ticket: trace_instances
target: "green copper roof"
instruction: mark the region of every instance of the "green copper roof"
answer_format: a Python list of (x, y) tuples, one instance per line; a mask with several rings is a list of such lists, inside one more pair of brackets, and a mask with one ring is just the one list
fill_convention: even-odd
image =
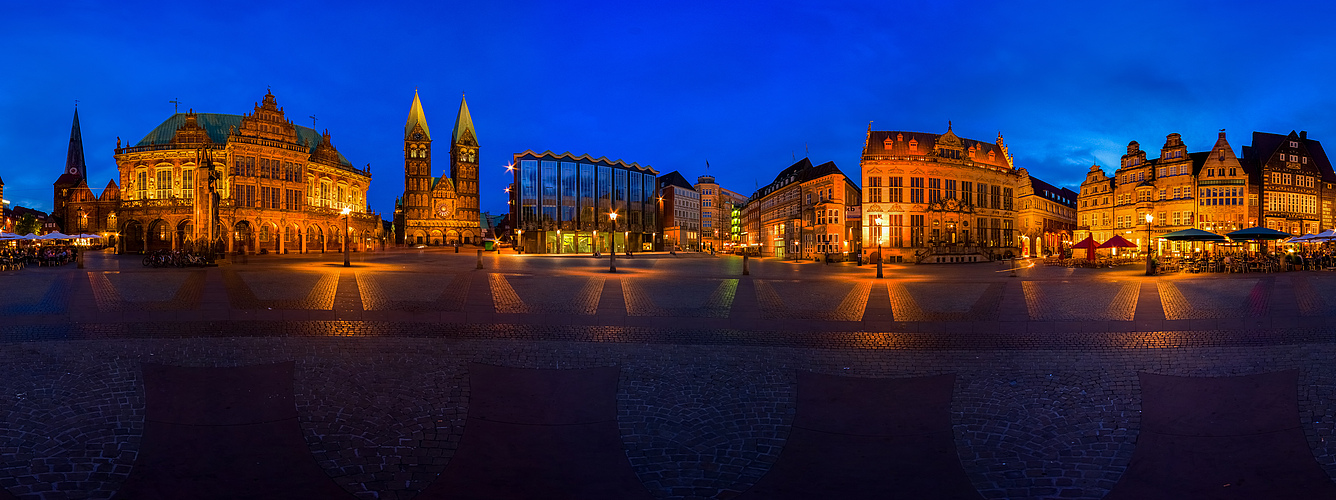
[[(218, 144), (226, 144), (231, 128), (235, 126), (240, 127), (243, 116), (230, 114), (196, 113), (195, 116), (198, 124), (205, 129), (211, 140)], [(177, 112), (147, 134), (136, 146), (161, 145), (170, 143), (178, 129), (184, 124), (187, 115)], [(298, 125), (294, 125), (296, 129), (299, 140), (305, 142), (312, 153), (321, 141), (321, 136), (316, 130)], [(339, 152), (339, 160), (341, 165), (352, 168), (352, 163)]]
[(453, 134), (453, 143), (459, 143), (464, 131), (469, 131), (477, 142), (477, 137), (465, 99), (461, 97), (461, 105), (457, 117)]
[(422, 106), (416, 89), (413, 101), (410, 109), (410, 113), (405, 126), (405, 139), (408, 139), (408, 135), (412, 130), (415, 124), (420, 124), (422, 128), (427, 140), (431, 140), (430, 133)]

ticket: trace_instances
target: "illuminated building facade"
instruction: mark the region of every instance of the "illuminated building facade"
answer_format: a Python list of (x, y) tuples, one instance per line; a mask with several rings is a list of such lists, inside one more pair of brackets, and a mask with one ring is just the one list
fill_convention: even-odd
[(888, 261), (935, 263), (978, 262), (1019, 255), (1020, 244), (1016, 228), (1017, 219), (1016, 192), (1022, 184), (1022, 172), (1016, 169), (1000, 134), (993, 143), (958, 138), (949, 127), (945, 134), (901, 131), (874, 131), (869, 127), (861, 160), (864, 194), (862, 202), (863, 250), (866, 257), (875, 258), (879, 242)]
[(419, 97), (415, 92), (406, 124), (404, 137), (405, 179), (405, 190), (396, 207), (396, 224), (402, 228), (406, 243), (432, 245), (481, 244), (482, 233), (479, 204), (478, 142), (467, 104), (462, 98), (447, 152), (449, 171), (436, 175), (432, 167), (433, 161), (432, 138)]
[[(89, 215), (88, 231), (112, 230), (120, 235), (119, 249), (134, 252), (178, 248), (185, 244), (215, 242), (232, 251), (306, 252), (342, 249), (345, 223), (351, 250), (365, 250), (380, 237), (379, 216), (367, 210), (366, 193), (371, 177), (369, 170), (355, 167), (331, 144), (330, 135), (291, 123), (270, 92), (246, 115), (186, 112), (172, 115), (133, 146), (116, 145), (115, 156), (121, 182), (118, 191), (112, 182), (98, 199), (92, 198), (85, 181), (67, 172), (56, 182), (55, 205), (70, 231), (79, 231), (80, 212)], [(104, 212), (102, 204), (115, 209)], [(345, 220), (343, 208), (350, 212)]]
[(712, 175), (698, 176), (697, 183), (693, 186), (700, 196), (700, 234), (702, 251), (730, 251), (737, 240), (733, 237), (731, 229), (733, 225), (732, 217), (734, 207), (745, 205), (747, 197), (719, 186)]
[[(1242, 147), (1242, 157), (1236, 156), (1222, 130), (1210, 151), (1188, 153), (1179, 133), (1169, 134), (1158, 159), (1148, 159), (1135, 140), (1130, 143), (1117, 171), (1110, 177), (1097, 165), (1090, 168), (1079, 197), (1077, 239), (1090, 235), (1101, 242), (1118, 233), (1142, 246), (1148, 230), (1151, 238), (1188, 227), (1223, 233), (1259, 225), (1295, 234), (1315, 233), (1332, 226), (1332, 201), (1336, 176), (1320, 143), (1307, 138), (1306, 132), (1292, 132), (1288, 135), (1254, 132), (1251, 145)], [(1181, 250), (1187, 244), (1156, 240), (1158, 250)]]
[(702, 249), (701, 242), (701, 207), (703, 202), (701, 193), (693, 186), (676, 170), (658, 177), (658, 195), (662, 208), (660, 218), (663, 229), (664, 250), (698, 251)]
[(514, 155), (512, 166), (514, 179), (510, 194), (515, 233), (521, 247), (528, 253), (577, 253), (642, 251), (653, 249), (660, 230), (656, 194), (657, 171), (648, 166), (564, 153), (526, 151)]
[(813, 166), (808, 158), (804, 158), (780, 172), (772, 183), (757, 190), (748, 200), (741, 214), (743, 228), (741, 238), (748, 253), (784, 259), (810, 259), (828, 254), (841, 256), (857, 253), (861, 248), (859, 219), (846, 217), (849, 207), (859, 207), (862, 192), (832, 161)]
[(1059, 188), (1029, 175), (1026, 169), (1021, 169), (1022, 178), (1017, 193), (1019, 209), (1018, 213), (1021, 250), (1023, 257), (1045, 256), (1062, 254), (1070, 248), (1076, 227), (1077, 194), (1066, 188)]

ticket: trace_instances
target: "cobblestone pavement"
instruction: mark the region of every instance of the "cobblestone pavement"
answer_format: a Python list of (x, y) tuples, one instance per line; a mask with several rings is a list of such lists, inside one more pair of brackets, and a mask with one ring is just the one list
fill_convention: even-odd
[[(406, 253), (361, 256), (352, 269), (331, 268), (335, 257), (263, 258), (210, 270), (145, 270), (113, 258), (90, 259), (88, 269), (58, 268), (2, 273), (0, 344), (0, 486), (22, 498), (110, 498), (133, 470), (144, 432), (144, 390), (140, 363), (222, 367), (294, 361), (294, 398), (303, 436), (315, 462), (341, 487), (358, 498), (413, 498), (449, 466), (466, 428), (470, 397), (468, 363), (547, 369), (618, 367), (617, 422), (625, 457), (648, 493), (659, 499), (733, 498), (764, 478), (783, 453), (794, 421), (798, 372), (885, 379), (953, 374), (950, 421), (957, 458), (974, 488), (985, 498), (1103, 498), (1124, 475), (1142, 430), (1140, 372), (1201, 378), (1297, 370), (1298, 419), (1313, 459), (1333, 479), (1336, 471), (1336, 328), (1328, 324), (1336, 273), (1145, 278), (1133, 270), (1028, 269), (1011, 279), (993, 266), (886, 266), (890, 280), (875, 281), (870, 268), (751, 261), (752, 276), (742, 277), (738, 259), (636, 257), (618, 260), (619, 275), (606, 274), (606, 261), (488, 255), (478, 272), (472, 255)], [(890, 320), (871, 320), (873, 310), (888, 310)], [(360, 294), (344, 301), (345, 286)]]

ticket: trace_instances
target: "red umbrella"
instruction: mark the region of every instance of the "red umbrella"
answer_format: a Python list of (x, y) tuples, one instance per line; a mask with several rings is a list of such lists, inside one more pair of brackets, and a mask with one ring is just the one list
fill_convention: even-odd
[(1072, 246), (1073, 249), (1087, 249), (1087, 260), (1094, 261), (1094, 253), (1098, 245), (1092, 237), (1088, 236), (1088, 237), (1073, 245)]
[(1098, 248), (1135, 248), (1139, 246), (1118, 235), (1116, 235), (1098, 246)]

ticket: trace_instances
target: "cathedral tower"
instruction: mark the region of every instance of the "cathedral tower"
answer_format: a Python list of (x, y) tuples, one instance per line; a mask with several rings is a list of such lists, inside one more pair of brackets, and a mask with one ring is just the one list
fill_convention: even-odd
[(478, 143), (466, 100), (461, 96), (461, 103), (454, 127), (450, 154), (451, 166), (451, 178), (455, 180), (456, 192), (459, 200), (458, 217), (475, 225), (480, 225), (479, 211), (480, 203), (479, 194)]
[(429, 209), (432, 173), (431, 164), (431, 137), (423, 109), (416, 90), (405, 127), (404, 145), (405, 163), (405, 187), (402, 203), (405, 217), (409, 219), (421, 219), (427, 217)]

